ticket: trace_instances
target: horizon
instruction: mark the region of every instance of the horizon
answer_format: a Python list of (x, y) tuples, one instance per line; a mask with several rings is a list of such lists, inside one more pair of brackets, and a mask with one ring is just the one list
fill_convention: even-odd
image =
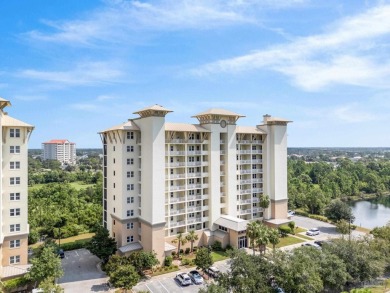
[(261, 125), (264, 113), (294, 121), (288, 125), (288, 148), (296, 147), (383, 148), (390, 146), (390, 135), (386, 135), (390, 121), (390, 63), (388, 46), (390, 33), (390, 0), (362, 1), (269, 0), (265, 1), (215, 0), (204, 0), (193, 2), (186, 0), (166, 0), (134, 1), (118, 0), (53, 2), (42, 0), (38, 2), (4, 1), (0, 4), (2, 35), (0, 44), (0, 97), (11, 101), (12, 106), (4, 109), (13, 117), (35, 126), (29, 144), (31, 149), (40, 149), (42, 143), (51, 139), (66, 139), (76, 143), (77, 148), (101, 148), (101, 141), (98, 132), (137, 117), (131, 113), (157, 103), (173, 111), (166, 118), (166, 122), (199, 123), (192, 115), (210, 108), (223, 108), (244, 115), (237, 125)]

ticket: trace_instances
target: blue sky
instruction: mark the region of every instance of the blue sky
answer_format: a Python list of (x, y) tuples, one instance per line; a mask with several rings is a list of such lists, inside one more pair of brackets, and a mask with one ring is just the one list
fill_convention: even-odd
[(11, 101), (13, 106), (7, 109), (9, 115), (36, 126), (30, 141), (30, 148), (40, 148), (42, 142), (53, 138), (65, 138), (75, 142), (81, 148), (102, 146), (97, 132), (135, 117), (132, 113), (146, 106), (158, 104), (175, 111), (167, 115), (166, 121), (197, 123), (191, 116), (209, 108), (223, 108), (246, 115), (237, 122), (241, 125), (255, 125), (261, 123), (263, 114), (286, 118), (294, 121), (289, 127), (288, 145), (292, 147), (390, 147), (390, 1), (230, 0), (196, 0), (127, 1), (115, 0), (98, 1), (82, 0), (52, 1), (46, 0), (24, 1), (0, 1), (0, 96)]

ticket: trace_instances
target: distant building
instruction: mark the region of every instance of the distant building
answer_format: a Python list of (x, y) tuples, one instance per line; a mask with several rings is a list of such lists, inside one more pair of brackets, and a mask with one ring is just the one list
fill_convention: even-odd
[(1, 178), (0, 182), (1, 202), (0, 225), (0, 274), (3, 280), (18, 275), (24, 274), (28, 266), (28, 236), (29, 232), (27, 202), (28, 192), (28, 141), (34, 126), (11, 117), (4, 111), (4, 108), (11, 105), (9, 101), (0, 97), (0, 136), (2, 139), (0, 140)]
[[(160, 260), (177, 248), (170, 243), (180, 232), (185, 233), (194, 230), (198, 237), (194, 245), (208, 246), (219, 240), (224, 247), (229, 244), (238, 248), (247, 247), (249, 243), (246, 234), (246, 225), (251, 221), (265, 220), (271, 225), (278, 225), (288, 222), (287, 215), (287, 128), (288, 120), (264, 115), (261, 125), (253, 126), (237, 126), (236, 122), (242, 115), (222, 109), (211, 109), (194, 116), (200, 124), (172, 123), (165, 122), (165, 115), (172, 111), (157, 105), (134, 112), (140, 117), (110, 128), (101, 132), (104, 154), (103, 224), (117, 241), (119, 253), (124, 255), (135, 250), (155, 251)], [(262, 208), (259, 203), (265, 194), (270, 198), (269, 208)]]
[(76, 148), (75, 143), (69, 141), (65, 139), (55, 139), (42, 143), (43, 153), (43, 160), (58, 160), (63, 164), (67, 164), (72, 165), (76, 163)]

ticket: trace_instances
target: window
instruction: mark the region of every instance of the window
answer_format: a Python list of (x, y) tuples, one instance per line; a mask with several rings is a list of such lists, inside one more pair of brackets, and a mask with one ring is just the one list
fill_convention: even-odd
[(11, 201), (20, 200), (20, 193), (10, 193), (10, 199)]
[(10, 153), (20, 154), (20, 146), (10, 146)]
[(134, 139), (134, 132), (127, 132), (127, 139)]
[(129, 217), (130, 216), (134, 216), (134, 210), (127, 210), (127, 216)]
[(134, 190), (134, 184), (127, 184), (127, 190), (129, 191), (130, 190)]
[(133, 165), (134, 163), (134, 159), (132, 158), (128, 159), (127, 160), (127, 165)]
[(134, 236), (127, 236), (127, 243), (133, 242), (134, 240)]
[(10, 216), (20, 216), (20, 208), (16, 208), (14, 209), (10, 209)]
[(115, 146), (113, 146), (113, 151), (115, 151)]
[(20, 239), (15, 239), (17, 240), (11, 240), (9, 243), (9, 247), (14, 248), (20, 247)]
[(20, 255), (15, 255), (17, 256), (11, 256), (10, 259), (10, 264), (16, 264), (20, 263)]
[(257, 165), (253, 164), (255, 165), (252, 165), (252, 169), (257, 169)]
[(127, 197), (127, 203), (134, 203), (134, 197)]
[(127, 146), (127, 152), (134, 152), (134, 146)]
[(11, 161), (10, 164), (10, 169), (20, 169), (20, 162), (18, 161)]
[(20, 232), (20, 224), (11, 224), (10, 227), (10, 232)]
[(20, 137), (20, 129), (12, 129), (11, 127), (10, 132), (10, 137)]
[(134, 223), (130, 222), (132, 223), (127, 223), (126, 225), (127, 229), (133, 229), (134, 227)]
[(195, 183), (195, 179), (193, 178), (188, 180), (188, 184), (194, 184)]
[(194, 151), (195, 149), (193, 145), (192, 146), (188, 146), (188, 151)]
[(254, 145), (252, 145), (252, 150), (256, 150), (256, 146)]
[(188, 157), (188, 162), (194, 162), (195, 161), (195, 157)]

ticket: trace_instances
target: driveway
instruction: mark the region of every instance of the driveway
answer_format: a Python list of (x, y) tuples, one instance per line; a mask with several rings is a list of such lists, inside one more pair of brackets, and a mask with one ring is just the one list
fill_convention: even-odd
[(109, 288), (107, 286), (107, 275), (99, 269), (98, 266), (100, 259), (95, 256), (85, 249), (77, 249), (79, 250), (67, 251), (65, 253), (65, 258), (61, 260), (64, 272), (64, 276), (58, 280), (58, 284), (67, 292), (71, 293), (78, 292), (109, 292)]

